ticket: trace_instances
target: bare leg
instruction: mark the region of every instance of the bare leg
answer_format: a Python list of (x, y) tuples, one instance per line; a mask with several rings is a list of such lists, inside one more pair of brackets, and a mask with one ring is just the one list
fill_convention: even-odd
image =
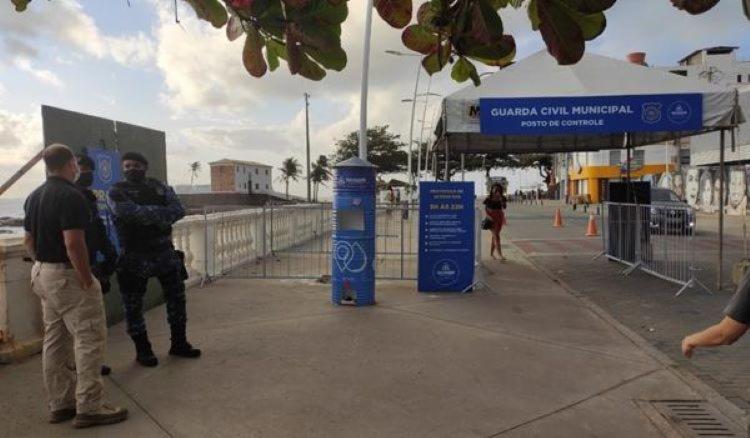
[(498, 251), (500, 258), (501, 262), (502, 261), (508, 260), (503, 256), (501, 242), (500, 232), (497, 232), (496, 237), (497, 235), (497, 245)]
[(496, 258), (494, 254), (495, 250), (495, 241), (494, 232), (492, 233), (491, 242), (491, 249), (490, 254), (493, 259), (495, 259)]

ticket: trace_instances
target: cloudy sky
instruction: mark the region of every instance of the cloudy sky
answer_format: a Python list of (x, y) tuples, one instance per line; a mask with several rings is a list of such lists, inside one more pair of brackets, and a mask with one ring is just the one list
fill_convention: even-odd
[[(189, 183), (188, 163), (196, 160), (204, 163), (224, 157), (260, 161), (278, 167), (285, 157), (296, 156), (304, 163), (304, 91), (311, 94), (311, 139), (313, 156), (332, 153), (335, 140), (358, 128), (364, 0), (349, 0), (350, 16), (345, 24), (342, 37), (350, 62), (344, 73), (330, 72), (321, 83), (290, 76), (284, 66), (260, 80), (248, 76), (241, 63), (242, 41), (228, 42), (223, 32), (197, 20), (189, 7), (179, 2), (180, 25), (175, 23), (172, 0), (122, 0), (34, 0), (26, 13), (16, 14), (8, 0), (0, 1), (0, 179), (2, 182), (35, 153), (42, 140), (40, 106), (45, 104), (167, 131), (168, 174), (172, 184)], [(750, 60), (750, 23), (743, 17), (739, 1), (726, 0), (707, 14), (695, 17), (673, 9), (669, 0), (621, 0), (607, 13), (608, 30), (587, 47), (592, 52), (619, 58), (632, 51), (647, 51), (650, 65), (672, 65), (693, 49), (715, 45), (744, 45), (738, 55)], [(376, 16), (373, 36), (369, 124), (387, 124), (406, 141), (408, 137), (410, 105), (399, 102), (412, 94), (418, 59), (384, 54), (387, 49), (403, 50), (398, 30), (391, 29)], [(539, 34), (531, 31), (524, 11), (504, 10), (505, 31), (516, 35), (519, 60), (544, 47)], [(43, 179), (40, 165), (13, 187), (9, 197), (23, 197)], [(431, 90), (445, 95), (463, 86), (451, 82), (448, 69), (432, 78)], [(533, 182), (533, 172), (512, 174), (512, 184)], [(435, 98), (427, 108), (428, 128), (439, 102)], [(292, 187), (293, 193), (305, 193), (302, 182)], [(201, 174), (198, 183), (208, 183), (208, 169)], [(424, 74), (421, 88), (427, 85)]]

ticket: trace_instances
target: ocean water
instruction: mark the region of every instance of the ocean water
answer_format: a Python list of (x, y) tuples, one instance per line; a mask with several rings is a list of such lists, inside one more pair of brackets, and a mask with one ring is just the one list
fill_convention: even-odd
[[(23, 207), (25, 199), (16, 198), (4, 198), (0, 197), (0, 218), (6, 217), (17, 218), (23, 218), (24, 216)], [(13, 227), (0, 225), (0, 238), (7, 236), (16, 236), (22, 233), (22, 227)]]

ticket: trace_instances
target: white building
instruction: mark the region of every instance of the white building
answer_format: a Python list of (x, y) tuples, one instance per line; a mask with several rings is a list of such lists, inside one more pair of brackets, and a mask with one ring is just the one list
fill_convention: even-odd
[[(632, 150), (631, 174), (634, 179), (649, 180), (655, 181), (660, 174), (677, 170), (686, 165), (698, 166), (718, 164), (719, 158), (719, 132), (682, 139), (678, 141), (640, 147)], [(626, 150), (605, 150), (605, 151), (573, 153), (567, 154), (557, 154), (555, 158), (555, 179), (558, 184), (563, 182), (567, 160), (568, 185), (559, 192), (561, 196), (568, 194), (572, 197), (586, 197), (593, 202), (600, 202), (605, 191), (604, 187), (609, 180), (619, 180), (622, 174), (621, 168), (626, 165)], [(680, 60), (677, 66), (653, 67), (665, 71), (695, 79), (704, 80), (715, 85), (727, 87), (737, 87), (741, 92), (739, 100), (745, 114), (750, 114), (750, 61), (739, 61), (736, 55), (737, 47), (721, 46), (697, 50)], [(750, 161), (750, 124), (744, 123), (737, 131), (735, 152), (726, 151), (726, 162)], [(645, 64), (645, 53), (634, 53), (627, 57), (632, 62)], [(727, 136), (727, 147), (730, 144)]]
[(272, 177), (272, 166), (266, 165), (258, 162), (224, 159), (209, 163), (211, 170), (211, 192), (226, 192), (260, 194), (273, 194)]

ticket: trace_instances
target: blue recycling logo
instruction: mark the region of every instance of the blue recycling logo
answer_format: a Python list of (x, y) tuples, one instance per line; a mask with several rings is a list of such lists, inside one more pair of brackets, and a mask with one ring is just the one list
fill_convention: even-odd
[(670, 121), (676, 124), (683, 124), (690, 120), (691, 115), (692, 111), (691, 106), (687, 102), (683, 101), (676, 101), (670, 105), (667, 114)]

